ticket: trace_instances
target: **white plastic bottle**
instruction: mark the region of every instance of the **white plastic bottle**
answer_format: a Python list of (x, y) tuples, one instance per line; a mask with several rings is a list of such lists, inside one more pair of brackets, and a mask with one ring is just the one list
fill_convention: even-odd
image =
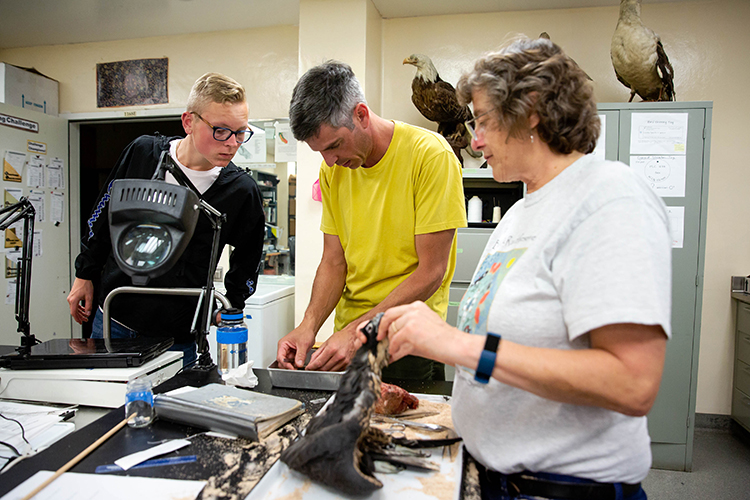
[(482, 222), (482, 206), (483, 204), (481, 198), (475, 195), (469, 200), (468, 205), (468, 209), (467, 218), (468, 222), (473, 222), (475, 223)]

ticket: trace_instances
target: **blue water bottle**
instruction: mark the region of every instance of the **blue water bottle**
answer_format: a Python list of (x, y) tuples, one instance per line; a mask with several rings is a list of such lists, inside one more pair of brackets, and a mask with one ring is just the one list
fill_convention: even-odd
[(248, 330), (247, 326), (244, 322), (243, 313), (240, 309), (234, 308), (221, 311), (221, 321), (217, 329), (217, 349), (218, 361), (217, 361), (219, 373), (223, 375), (227, 373), (232, 369), (247, 363), (247, 352)]

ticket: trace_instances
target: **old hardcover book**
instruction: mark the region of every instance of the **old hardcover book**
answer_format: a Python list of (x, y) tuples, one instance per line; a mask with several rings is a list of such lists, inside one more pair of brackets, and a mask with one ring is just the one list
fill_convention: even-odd
[(246, 390), (240, 388), (218, 384), (210, 384), (185, 392), (180, 390), (154, 396), (154, 406), (157, 417), (215, 431), (227, 433), (255, 440), (262, 439), (304, 411), (304, 404), (297, 400)]

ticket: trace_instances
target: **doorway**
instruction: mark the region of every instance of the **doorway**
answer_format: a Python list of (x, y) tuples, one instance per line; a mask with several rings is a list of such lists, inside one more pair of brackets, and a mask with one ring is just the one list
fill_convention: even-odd
[[(167, 136), (185, 136), (179, 115), (172, 117), (160, 117), (156, 119), (135, 121), (131, 119), (125, 119), (108, 121), (82, 122), (78, 124), (79, 136), (80, 166), (78, 179), (72, 181), (79, 184), (79, 211), (77, 215), (81, 238), (86, 234), (87, 221), (111, 172), (125, 147), (141, 135), (153, 135), (157, 133)], [(91, 333), (91, 321), (82, 324), (82, 336), (87, 339)], [(95, 279), (94, 308), (98, 307), (99, 282)], [(80, 248), (78, 242), (72, 242), (72, 251), (76, 256)]]

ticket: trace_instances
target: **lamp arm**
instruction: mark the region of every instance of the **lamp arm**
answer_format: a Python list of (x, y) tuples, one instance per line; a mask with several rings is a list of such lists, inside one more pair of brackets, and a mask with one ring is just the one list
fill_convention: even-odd
[(166, 172), (169, 172), (179, 184), (190, 189), (202, 200), (202, 195), (191, 181), (177, 165), (167, 151), (163, 151), (154, 174), (151, 179), (164, 181), (165, 179)]
[[(203, 288), (161, 288), (147, 287), (123, 286), (114, 289), (107, 295), (102, 305), (103, 315), (103, 337), (105, 342), (109, 342), (111, 338), (111, 323), (110, 308), (112, 300), (118, 295), (128, 293), (136, 294), (157, 295), (201, 296), (207, 295), (207, 291)], [(231, 302), (221, 293), (213, 289), (212, 294), (213, 298), (219, 300), (226, 309), (231, 308)], [(209, 303), (212, 301), (204, 301)]]
[(0, 231), (5, 230), (23, 218), (23, 240), (22, 254), (19, 264), (15, 298), (15, 314), (18, 325), (17, 331), (22, 333), (23, 337), (21, 342), (23, 346), (29, 346), (39, 343), (30, 332), (29, 310), (31, 282), (31, 272), (33, 252), (33, 243), (34, 227), (36, 211), (33, 205), (26, 197), (22, 197), (18, 202), (0, 209)]

